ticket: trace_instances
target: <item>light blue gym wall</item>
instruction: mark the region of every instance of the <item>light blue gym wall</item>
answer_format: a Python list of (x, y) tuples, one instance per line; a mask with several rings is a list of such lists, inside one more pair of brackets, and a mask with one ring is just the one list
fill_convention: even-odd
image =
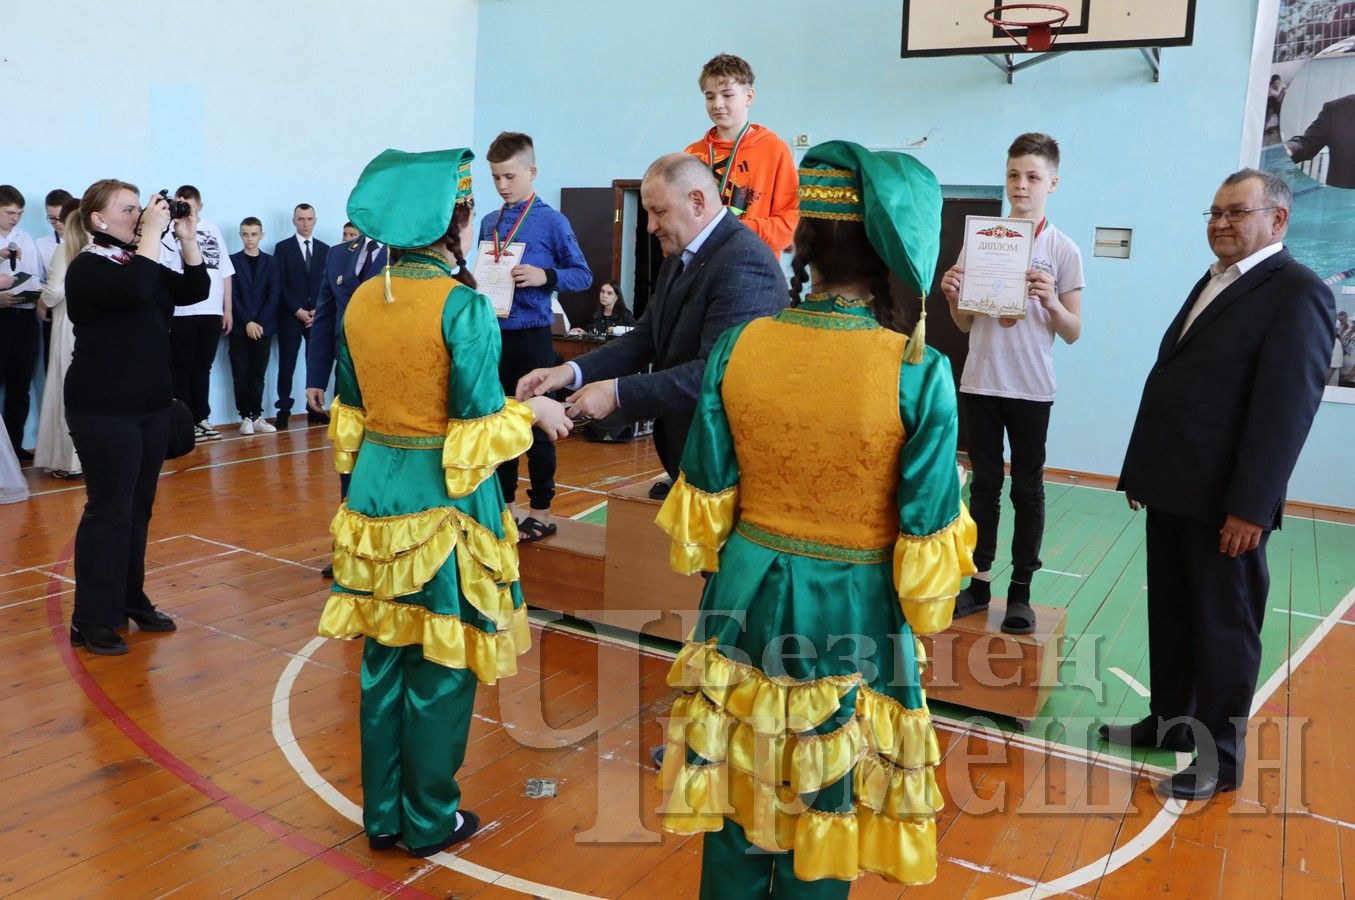
[[(318, 209), (317, 237), (332, 244), (340, 235), (347, 195), (362, 166), (383, 148), (427, 149), (471, 142), (478, 0), (409, 0), (393, 7), (343, 0), (320, 3), (239, 2), (186, 4), (60, 0), (7, 7), (0, 64), (6, 123), (0, 182), (17, 185), (28, 200), (21, 226), (34, 237), (48, 233), (42, 198), (55, 186), (78, 193), (99, 177), (128, 179), (146, 192), (192, 183), (204, 193), (204, 216), (219, 224), (233, 253), (240, 249), (238, 222), (255, 214), (265, 223), (265, 249), (292, 233), (290, 218), (294, 204), (307, 201)], [(212, 419), (218, 423), (237, 420), (224, 341), (213, 370)], [(276, 349), (265, 383), (264, 406), (270, 416), (275, 396)], [(294, 397), (304, 407), (304, 364), (299, 364)], [(26, 446), (34, 446), (37, 393)]]
[[(735, 3), (695, 0), (682, 4), (486, 0), (481, 6), (475, 113), (477, 152), (502, 129), (526, 130), (536, 137), (542, 196), (555, 203), (560, 186), (607, 186), (615, 178), (638, 178), (655, 156), (681, 148), (709, 127), (696, 81), (701, 64), (718, 51), (734, 52), (750, 60), (758, 78), (753, 118), (785, 136), (808, 131), (816, 141), (845, 137), (881, 149), (929, 137), (919, 155), (946, 184), (1001, 184), (1006, 145), (1019, 132), (1038, 129), (1057, 136), (1063, 149), (1062, 183), (1049, 205), (1050, 220), (1079, 242), (1086, 266), (1083, 339), (1071, 347), (1058, 343), (1055, 356), (1059, 387), (1048, 444), (1049, 466), (1117, 474), (1143, 383), (1164, 329), (1212, 258), (1201, 217), (1220, 179), (1237, 167), (1256, 6), (1247, 0), (1198, 0), (1194, 47), (1164, 49), (1163, 80), (1154, 85), (1138, 50), (1071, 53), (1017, 75), (1014, 86), (982, 58), (899, 59), (901, 2), (842, 0), (832, 4), (763, 0)], [(1355, 407), (1324, 403), (1291, 484), (1291, 498), (1355, 508), (1355, 480), (1332, 476), (1348, 470)], [(1097, 225), (1134, 227), (1133, 260), (1117, 261), (1091, 258), (1092, 228)], [(492, 202), (483, 167), (476, 172), (484, 211)]]

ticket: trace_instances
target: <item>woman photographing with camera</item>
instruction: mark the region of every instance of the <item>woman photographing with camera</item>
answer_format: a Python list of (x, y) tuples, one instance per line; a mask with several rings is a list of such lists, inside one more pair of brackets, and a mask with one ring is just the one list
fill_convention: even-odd
[[(175, 622), (156, 609), (144, 592), (145, 548), (158, 479), (169, 441), (172, 392), (168, 328), (174, 305), (188, 305), (206, 298), (210, 284), (196, 239), (196, 215), (172, 219), (166, 199), (156, 194), (142, 210), (135, 185), (106, 178), (87, 188), (71, 225), (90, 236), (91, 243), (69, 264), (65, 281), (67, 309), (75, 334), (75, 349), (64, 387), (68, 427), (84, 469), (87, 499), (75, 542), (76, 589), (70, 636), (72, 644), (102, 655), (120, 655), (128, 650), (117, 630), (134, 620), (143, 631), (173, 631)], [(182, 248), (183, 273), (159, 265), (160, 237), (171, 224)]]

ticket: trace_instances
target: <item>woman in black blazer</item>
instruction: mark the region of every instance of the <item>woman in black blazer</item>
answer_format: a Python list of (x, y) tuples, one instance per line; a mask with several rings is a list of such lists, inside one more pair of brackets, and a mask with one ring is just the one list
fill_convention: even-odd
[[(143, 631), (174, 631), (174, 621), (156, 609), (144, 592), (145, 554), (148, 526), (169, 437), (171, 388), (169, 325), (174, 306), (197, 303), (208, 295), (209, 282), (196, 239), (196, 215), (172, 219), (166, 199), (156, 194), (142, 210), (135, 185), (106, 179), (89, 186), (71, 223), (81, 243), (87, 233), (93, 242), (72, 261), (66, 275), (67, 307), (75, 332), (75, 349), (65, 384), (66, 416), (71, 435), (84, 467), (87, 499), (75, 542), (76, 591), (70, 634), (72, 644), (104, 656), (127, 653), (127, 645), (116, 631), (134, 620)], [(160, 237), (171, 224), (182, 248), (183, 272), (177, 272), (159, 264)]]

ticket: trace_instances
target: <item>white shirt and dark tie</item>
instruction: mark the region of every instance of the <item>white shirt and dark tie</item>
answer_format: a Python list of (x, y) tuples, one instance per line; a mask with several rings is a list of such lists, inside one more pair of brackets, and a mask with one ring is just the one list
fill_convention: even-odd
[[(728, 212), (727, 208), (722, 206), (712, 219), (682, 250), (680, 256), (680, 264), (673, 277), (674, 281), (679, 277), (704, 244), (719, 223)], [(568, 389), (576, 391), (582, 388), (582, 378), (581, 369), (572, 361), (567, 361), (567, 365), (572, 369), (574, 378)], [(617, 384), (617, 399), (619, 408), (619, 378)]]

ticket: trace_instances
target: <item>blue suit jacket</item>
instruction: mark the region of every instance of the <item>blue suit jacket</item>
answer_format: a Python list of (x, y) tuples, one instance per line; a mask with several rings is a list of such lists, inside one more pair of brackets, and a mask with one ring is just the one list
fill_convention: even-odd
[(1193, 521), (1220, 526), (1229, 513), (1269, 529), (1279, 527), (1288, 481), (1323, 395), (1336, 330), (1332, 291), (1312, 272), (1283, 249), (1257, 265), (1220, 293), (1182, 335), (1184, 320), (1210, 278), (1208, 274), (1197, 283), (1166, 332), (1148, 377), (1122, 469), (1119, 489), (1148, 506)]
[(299, 309), (311, 310), (315, 309), (324, 275), (324, 266), (330, 246), (312, 237), (312, 259), (309, 272), (303, 263), (301, 250), (294, 235), (274, 245), (273, 255), (278, 265), (281, 282), (281, 304), (278, 316), (294, 316)]
[(387, 250), (383, 245), (360, 275), (354, 274), (365, 239), (360, 239), (331, 248), (325, 259), (323, 280), (315, 306), (315, 315), (307, 348), (307, 388), (327, 389), (337, 355), (339, 329), (348, 303), (359, 284), (381, 271), (387, 261)]
[(257, 275), (252, 267), (244, 250), (231, 254), (231, 261), (235, 269), (234, 282), (232, 292), (232, 317), (238, 330), (243, 334), (243, 326), (252, 321), (262, 326), (264, 338), (269, 337), (276, 333), (279, 306), (281, 301), (281, 281), (277, 261), (268, 254), (260, 252), (257, 263)]

